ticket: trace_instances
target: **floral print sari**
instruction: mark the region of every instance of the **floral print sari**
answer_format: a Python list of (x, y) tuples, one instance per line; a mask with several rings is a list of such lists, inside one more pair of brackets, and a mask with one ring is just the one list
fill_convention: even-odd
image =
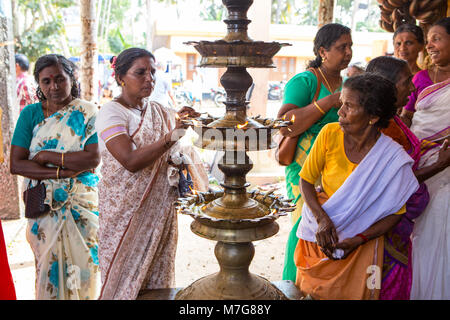
[[(28, 219), (27, 238), (35, 255), (36, 271), (36, 299), (71, 299), (75, 300), (94, 299), (98, 297), (100, 286), (100, 277), (97, 254), (98, 246), (97, 234), (98, 226), (98, 202), (97, 185), (99, 178), (96, 173), (84, 172), (74, 178), (54, 179), (42, 180), (46, 188), (46, 196), (45, 203), (49, 205), (51, 209), (49, 213), (36, 219)], [(29, 150), (31, 159), (39, 152), (44, 150), (58, 152), (74, 152), (83, 150), (86, 142), (95, 132), (96, 106), (80, 99), (75, 99), (66, 106), (37, 125), (33, 130), (33, 136)], [(25, 185), (28, 186), (30, 179), (25, 179)], [(34, 186), (36, 181), (31, 180)]]

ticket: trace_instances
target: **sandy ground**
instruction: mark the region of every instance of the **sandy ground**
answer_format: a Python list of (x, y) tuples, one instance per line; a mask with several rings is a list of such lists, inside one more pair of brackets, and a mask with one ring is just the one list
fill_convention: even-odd
[[(185, 287), (200, 278), (219, 271), (219, 266), (214, 253), (214, 249), (216, 242), (196, 236), (189, 228), (193, 220), (189, 215), (178, 215), (179, 233), (175, 272), (176, 280), (176, 287)], [(21, 300), (35, 300), (35, 290), (34, 286), (35, 276), (34, 256), (28, 243), (25, 235), (27, 220), (23, 218), (16, 220), (3, 220), (2, 224), (7, 246), (8, 257), (16, 289), (17, 298)], [(282, 216), (277, 221), (281, 230), (275, 235), (266, 239), (254, 242), (255, 250), (255, 255), (250, 266), (250, 272), (257, 274), (271, 281), (278, 281), (282, 279), (285, 245), (292, 225), (289, 216)], [(268, 101), (267, 116), (274, 117), (279, 107), (279, 101)], [(223, 108), (217, 108), (209, 104), (200, 109), (214, 115), (220, 115), (224, 112)], [(282, 186), (278, 193), (285, 194)]]
[[(176, 260), (176, 287), (185, 287), (200, 278), (219, 271), (219, 266), (214, 254), (214, 249), (216, 242), (196, 236), (189, 228), (193, 220), (189, 215), (178, 215), (179, 227), (179, 237)], [(27, 221), (23, 218), (18, 220), (3, 220), (2, 224), (7, 246), (8, 257), (16, 289), (17, 299), (22, 300), (35, 300), (35, 290), (34, 286), (35, 274), (34, 257), (25, 235)], [(277, 281), (281, 280), (284, 258), (284, 248), (291, 226), (289, 216), (282, 216), (277, 221), (281, 230), (275, 235), (266, 239), (254, 242), (255, 250), (255, 256), (250, 266), (250, 271), (272, 281)]]

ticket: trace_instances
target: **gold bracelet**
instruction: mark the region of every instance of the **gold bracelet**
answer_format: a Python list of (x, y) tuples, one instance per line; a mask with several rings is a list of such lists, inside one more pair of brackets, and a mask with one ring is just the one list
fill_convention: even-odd
[(59, 174), (60, 168), (58, 165), (56, 173), (56, 179), (59, 179)]
[(61, 153), (61, 167), (64, 167), (64, 153)]
[(315, 106), (322, 114), (323, 115), (325, 115), (325, 113), (322, 109), (315, 100), (314, 102), (313, 100), (313, 102)]

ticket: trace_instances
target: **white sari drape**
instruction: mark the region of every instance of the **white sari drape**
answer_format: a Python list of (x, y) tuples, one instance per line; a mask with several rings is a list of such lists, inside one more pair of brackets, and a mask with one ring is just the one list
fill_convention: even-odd
[[(404, 150), (401, 146), (382, 133), (376, 143), (344, 183), (322, 206), (334, 224), (340, 240), (346, 239), (364, 231), (377, 221), (400, 210), (412, 194), (417, 190), (419, 185), (412, 171), (413, 160)], [(317, 222), (310, 209), (305, 202), (302, 212), (302, 216), (297, 233), (297, 237), (310, 242), (316, 242), (315, 235), (318, 227)]]

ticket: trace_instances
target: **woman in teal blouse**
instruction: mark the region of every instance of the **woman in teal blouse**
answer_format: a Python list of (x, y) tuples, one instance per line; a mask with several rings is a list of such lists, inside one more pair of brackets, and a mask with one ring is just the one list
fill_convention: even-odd
[(95, 171), (100, 161), (95, 124), (97, 109), (95, 105), (77, 98), (79, 93), (71, 63), (61, 55), (51, 54), (40, 57), (36, 63), (34, 77), (39, 86), (36, 93), (41, 102), (26, 106), (20, 114), (11, 143), (10, 167), (11, 173), (23, 176), (26, 189), (36, 185), (41, 181), (47, 190), (44, 202), (50, 207), (50, 211), (38, 217), (28, 219), (27, 238), (35, 255), (36, 269), (36, 299), (97, 299), (100, 286), (100, 276), (97, 257), (98, 203), (97, 184), (99, 179)]

